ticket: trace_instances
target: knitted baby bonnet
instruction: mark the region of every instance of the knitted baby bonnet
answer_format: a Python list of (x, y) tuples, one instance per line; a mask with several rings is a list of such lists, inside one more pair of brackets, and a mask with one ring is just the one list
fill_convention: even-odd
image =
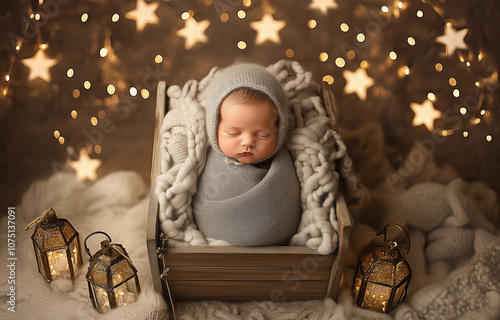
[(286, 139), (288, 124), (288, 112), (285, 93), (280, 83), (275, 76), (266, 70), (262, 65), (244, 63), (246, 64), (237, 64), (226, 68), (218, 72), (214, 78), (208, 89), (208, 103), (206, 107), (206, 127), (209, 140), (213, 148), (222, 153), (217, 141), (217, 129), (220, 118), (220, 108), (223, 101), (232, 91), (244, 87), (259, 91), (265, 94), (273, 103), (277, 108), (279, 117), (278, 134), (276, 148), (272, 153), (258, 162), (271, 158), (284, 143)]

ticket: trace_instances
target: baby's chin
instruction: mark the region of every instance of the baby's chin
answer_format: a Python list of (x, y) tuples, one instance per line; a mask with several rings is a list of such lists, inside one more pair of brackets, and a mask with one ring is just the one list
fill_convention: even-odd
[(241, 163), (248, 164), (252, 164), (257, 162), (262, 159), (252, 160), (251, 160), (247, 158), (237, 158), (237, 160)]

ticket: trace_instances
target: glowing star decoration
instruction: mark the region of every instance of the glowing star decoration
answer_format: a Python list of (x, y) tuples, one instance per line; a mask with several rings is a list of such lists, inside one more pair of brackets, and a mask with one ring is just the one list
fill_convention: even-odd
[(185, 38), (185, 48), (188, 49), (192, 48), (197, 42), (204, 43), (208, 41), (206, 34), (205, 36), (205, 31), (211, 23), (207, 20), (205, 20), (198, 22), (192, 17), (189, 17), (185, 22), (185, 27), (177, 32), (177, 35)]
[(261, 44), (268, 40), (277, 43), (281, 42), (278, 32), (285, 27), (286, 23), (285, 21), (278, 20), (274, 20), (270, 13), (265, 13), (261, 21), (255, 21), (250, 23), (252, 29), (257, 30), (256, 45)]
[(316, 9), (320, 10), (322, 14), (326, 14), (328, 10), (328, 9), (332, 9), (337, 8), (337, 3), (334, 1), (336, 0), (312, 0), (311, 4), (309, 6), (310, 9)]
[(442, 43), (446, 45), (446, 50), (447, 56), (452, 55), (456, 49), (468, 49), (468, 46), (465, 44), (464, 39), (468, 32), (467, 28), (457, 31), (453, 28), (449, 26), (445, 26), (445, 34), (436, 38), (436, 41)]
[(158, 3), (154, 3), (148, 4), (143, 0), (137, 0), (136, 9), (126, 13), (125, 17), (132, 20), (136, 20), (136, 26), (138, 31), (142, 31), (147, 23), (151, 24), (155, 24), (159, 22), (159, 19), (155, 12), (160, 4)]
[(434, 123), (435, 119), (442, 117), (442, 112), (438, 110), (434, 109), (433, 103), (429, 100), (426, 100), (423, 104), (411, 103), (411, 108), (415, 114), (412, 123), (414, 126), (418, 126), (424, 124), (431, 133), (434, 129)]
[(75, 161), (71, 161), (69, 165), (75, 170), (78, 178), (82, 181), (86, 179), (93, 181), (97, 179), (96, 169), (101, 166), (101, 161), (98, 159), (91, 159), (88, 155), (87, 150), (81, 149), (79, 156), (79, 160)]
[(365, 100), (367, 93), (367, 89), (374, 84), (374, 80), (368, 76), (366, 70), (363, 68), (359, 68), (354, 72), (347, 70), (345, 70), (343, 74), (346, 81), (346, 85), (343, 91), (347, 94), (356, 93), (361, 100)]
[(51, 78), (49, 70), (52, 67), (57, 63), (58, 59), (49, 59), (46, 55), (42, 50), (38, 50), (36, 54), (32, 58), (22, 60), (22, 63), (30, 69), (29, 79), (30, 81), (39, 78), (46, 81), (46, 82), (50, 82)]

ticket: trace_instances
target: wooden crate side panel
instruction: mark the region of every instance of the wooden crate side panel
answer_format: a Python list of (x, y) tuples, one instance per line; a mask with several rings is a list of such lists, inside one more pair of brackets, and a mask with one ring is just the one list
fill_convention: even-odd
[(159, 262), (156, 251), (157, 247), (157, 238), (159, 229), (158, 216), (159, 206), (155, 191), (156, 187), (156, 179), (159, 174), (160, 158), (160, 133), (161, 123), (164, 117), (167, 103), (166, 88), (166, 83), (162, 81), (158, 83), (157, 92), (158, 92), (156, 104), (155, 123), (151, 172), (150, 191), (150, 200), (148, 209), (148, 213), (146, 241), (149, 260), (153, 283), (156, 292), (165, 292), (163, 288), (163, 284), (160, 279), (160, 275), (163, 270), (160, 270)]
[(273, 280), (281, 280), (290, 282), (297, 281), (328, 281), (331, 269), (329, 268), (319, 268), (313, 265), (308, 266), (271, 267), (262, 267), (258, 268), (254, 267), (179, 267), (169, 268), (168, 275), (169, 281), (190, 280), (221, 280), (219, 281), (236, 280), (247, 281), (264, 280), (268, 281)]
[(345, 257), (347, 253), (352, 226), (351, 220), (343, 194), (339, 192), (336, 202), (336, 209), (339, 222), (339, 247), (336, 256), (332, 265), (331, 274), (329, 279), (327, 296), (328, 296), (335, 300), (337, 299), (342, 280)]

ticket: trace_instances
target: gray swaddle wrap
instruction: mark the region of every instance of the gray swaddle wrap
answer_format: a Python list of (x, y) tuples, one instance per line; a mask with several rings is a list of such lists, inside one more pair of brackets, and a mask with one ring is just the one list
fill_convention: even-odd
[(291, 157), (286, 149), (282, 147), (275, 156), (259, 165), (245, 164), (239, 165), (225, 161), (226, 156), (209, 148), (205, 168), (198, 182), (198, 191), (193, 199), (193, 209), (195, 221), (199, 229), (206, 237), (224, 240), (236, 246), (253, 246), (286, 245), (297, 230), (299, 224), (301, 207), (300, 194), (300, 188)]
[[(193, 197), (193, 215), (196, 224), (205, 237), (226, 241), (233, 245), (247, 246), (286, 245), (297, 230), (301, 214), (300, 186), (291, 156), (283, 145), (286, 140), (288, 127), (288, 107), (284, 90), (277, 78), (262, 66), (251, 64), (237, 64), (222, 70), (214, 79), (208, 91), (209, 100), (206, 110), (206, 126), (208, 138), (211, 144), (204, 169), (198, 181), (197, 192)], [(272, 153), (253, 164), (243, 164), (227, 157), (218, 146), (217, 129), (220, 119), (220, 108), (223, 101), (233, 90), (244, 87), (263, 92), (278, 110), (278, 132), (276, 146)]]

